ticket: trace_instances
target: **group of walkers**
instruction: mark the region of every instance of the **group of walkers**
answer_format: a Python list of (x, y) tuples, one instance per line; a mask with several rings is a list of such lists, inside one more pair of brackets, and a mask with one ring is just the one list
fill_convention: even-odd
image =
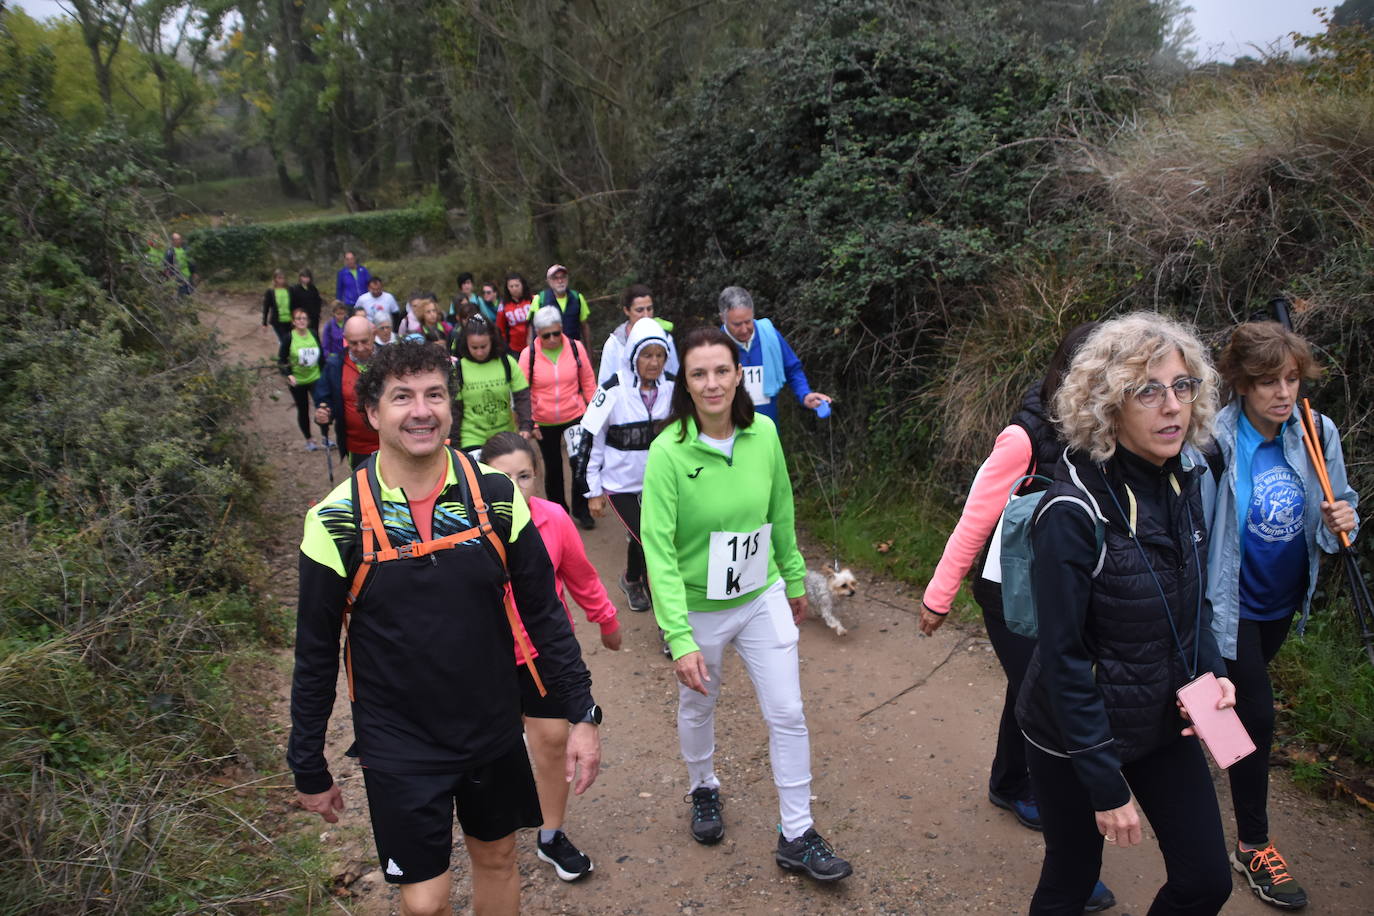
[[(930, 636), (944, 621), (961, 578), (974, 571), (973, 591), (1008, 683), (989, 784), (989, 800), (1045, 836), (1045, 857), (1031, 913), (1074, 913), (1104, 909), (1115, 900), (1099, 877), (1103, 842), (1125, 848), (1140, 843), (1142, 810), (1157, 835), (1168, 877), (1149, 912), (1216, 914), (1232, 892), (1227, 860), (1260, 899), (1278, 908), (1299, 909), (1309, 901), (1268, 829), (1267, 796), (1275, 708), (1268, 668), (1297, 617), (1301, 634), (1316, 586), (1319, 550), (1334, 554), (1339, 534), (1354, 536), (1358, 523), (1337, 429), (1328, 418), (1316, 416), (1321, 471), (1305, 455), (1304, 427), (1296, 413), (1300, 384), (1318, 374), (1308, 343), (1276, 322), (1251, 322), (1235, 327), (1215, 369), (1192, 331), (1157, 314), (1139, 314), (1074, 328), (1061, 343), (1042, 382), (1031, 389), (976, 476), (963, 512), (923, 598), (921, 630)], [(1228, 849), (1208, 765), (1176, 698), (1179, 688), (1210, 671), (1220, 688), (1219, 709), (1233, 707), (1257, 749), (1228, 767), (1237, 842)], [(1043, 492), (1033, 517), (1031, 578), (1039, 632), (1034, 640), (1011, 630), (1005, 620), (999, 521), (1010, 495)], [(1322, 494), (1321, 473), (1330, 479), (1333, 499)]]
[[(798, 625), (808, 609), (787, 468), (774, 420), (781, 388), (823, 413), (831, 398), (811, 390), (800, 360), (739, 286), (721, 291), (719, 326), (693, 328), (676, 343), (647, 286), (629, 286), (594, 369), (589, 305), (556, 263), (537, 297), (515, 273), (498, 288), (464, 273), (446, 314), (433, 293), (415, 292), (403, 309), (350, 253), (338, 275), (333, 318), (319, 333), (320, 299), (307, 270), (291, 288), (280, 271), (262, 303), (309, 448), (308, 391), (326, 444), (347, 457), (353, 474), (310, 510), (304, 531), (289, 758), (301, 806), (334, 821), (342, 801), (322, 755), (343, 632), (354, 725), (380, 862), (408, 914), (447, 912), (454, 807), (465, 835), (477, 913), (516, 913), (515, 830), (538, 827), (536, 854), (568, 882), (593, 872), (592, 860), (563, 831), (569, 790), (582, 794), (599, 772), (601, 717), (571, 624), (570, 593), (611, 651), (622, 647), (617, 612), (577, 533), (611, 510), (627, 534), (626, 566), (617, 580), (631, 612), (653, 612), (678, 683), (677, 734), (687, 773), (688, 835), (701, 844), (719, 843), (726, 828), (713, 729), (726, 646), (739, 653), (761, 705), (779, 808), (775, 863), (826, 883), (853, 873), (812, 821), (810, 747), (799, 676)], [(1191, 330), (1157, 315), (1134, 315), (1071, 331), (982, 466), (923, 602), (921, 632), (935, 633), (968, 571), (1007, 684), (988, 798), (1045, 836), (1046, 854), (1031, 913), (1078, 913), (1111, 907), (1115, 898), (1100, 878), (1102, 844), (1136, 845), (1144, 811), (1155, 831), (1169, 871), (1151, 913), (1217, 913), (1230, 892), (1228, 859), (1264, 901), (1292, 909), (1307, 901), (1269, 835), (1265, 802), (1274, 710), (1267, 669), (1296, 615), (1305, 624), (1321, 549), (1358, 527), (1336, 429), (1323, 417), (1321, 448), (1337, 499), (1323, 500), (1293, 415), (1298, 383), (1317, 371), (1302, 339), (1272, 323), (1238, 327), (1215, 369)], [(1259, 750), (1229, 769), (1239, 840), (1228, 854), (1206, 760), (1175, 702), (1176, 690), (1206, 671), (1218, 678), (1221, 707), (1235, 707)], [(1044, 491), (1030, 531), (1037, 639), (1017, 634), (1004, 621), (996, 532), (1009, 494)]]

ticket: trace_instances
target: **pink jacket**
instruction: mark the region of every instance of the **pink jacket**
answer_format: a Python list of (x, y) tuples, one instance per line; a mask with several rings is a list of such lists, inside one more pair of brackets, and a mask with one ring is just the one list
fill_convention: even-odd
[[(588, 559), (580, 536), (572, 519), (564, 509), (553, 502), (533, 496), (529, 501), (531, 517), (543, 541), (555, 571), (557, 588), (572, 623), (573, 619), (566, 592), (570, 590), (579, 606), (583, 608), (589, 622), (598, 624), (603, 634), (614, 633), (619, 627), (616, 609), (609, 598), (596, 570)], [(515, 651), (517, 664), (525, 663), (518, 646)], [(535, 658), (539, 654), (531, 645)]]
[(1033, 454), (1031, 439), (1023, 426), (1011, 424), (998, 435), (991, 453), (978, 470), (970, 489), (961, 516), (947, 542), (944, 552), (923, 596), (924, 606), (937, 613), (949, 613), (959, 587), (1001, 518), (1012, 486), (1028, 470)]
[[(581, 417), (596, 390), (595, 374), (589, 354), (582, 342), (566, 339), (557, 363), (550, 361), (536, 339), (519, 355), (519, 365), (527, 380), (531, 380), (531, 395), (533, 419), (536, 423), (553, 425), (571, 423)], [(580, 360), (580, 372), (578, 359), (570, 349), (570, 345), (575, 346)], [(531, 358), (534, 353), (535, 365), (531, 368)]]

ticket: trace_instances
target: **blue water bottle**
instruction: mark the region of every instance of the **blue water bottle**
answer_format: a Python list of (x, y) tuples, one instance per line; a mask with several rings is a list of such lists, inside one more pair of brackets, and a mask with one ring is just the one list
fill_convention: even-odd
[(822, 419), (830, 417), (831, 412), (831, 407), (830, 402), (822, 400), (814, 409), (814, 410), (818, 418)]

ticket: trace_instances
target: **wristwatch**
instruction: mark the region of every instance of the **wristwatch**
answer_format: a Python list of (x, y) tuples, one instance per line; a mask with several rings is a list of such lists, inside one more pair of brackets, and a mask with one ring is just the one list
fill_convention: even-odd
[(588, 723), (598, 726), (602, 723), (603, 717), (602, 707), (594, 703), (580, 719), (573, 720), (573, 724), (579, 724)]

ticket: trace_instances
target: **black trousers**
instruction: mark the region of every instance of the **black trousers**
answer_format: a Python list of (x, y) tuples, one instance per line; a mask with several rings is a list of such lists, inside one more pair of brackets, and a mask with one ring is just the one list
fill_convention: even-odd
[(1231, 766), (1228, 771), (1239, 842), (1249, 846), (1263, 848), (1269, 841), (1267, 798), (1269, 779), (1269, 760), (1275, 723), (1274, 700), (1268, 666), (1286, 640), (1294, 616), (1290, 614), (1278, 620), (1270, 621), (1239, 620), (1236, 660), (1226, 660), (1227, 674), (1236, 687), (1237, 702), (1236, 711), (1256, 747), (1256, 751)]
[(641, 493), (606, 493), (612, 508), (630, 535), (627, 547), (626, 579), (631, 582), (646, 582), (646, 568), (640, 533), (641, 505)]
[(304, 437), (308, 440), (312, 437), (310, 422), (309, 405), (311, 394), (311, 385), (298, 384), (293, 386), (287, 385), (295, 405), (298, 425)]
[[(1232, 881), (1218, 805), (1207, 764), (1198, 740), (1190, 737), (1174, 741), (1121, 768), (1139, 809), (1156, 836), (1165, 861), (1167, 877), (1147, 913), (1151, 916), (1213, 916), (1223, 908), (1232, 890)], [(1093, 806), (1069, 759), (1053, 756), (1028, 743), (1027, 762), (1043, 825), (1046, 850), (1039, 882), (1030, 906), (1030, 914), (1081, 915), (1099, 877), (1104, 838), (1097, 828)]]
[[(547, 499), (558, 504), (567, 511), (570, 505), (565, 498), (563, 432), (578, 422), (579, 418), (567, 423), (554, 425), (539, 423), (541, 437), (538, 442), (544, 466), (545, 491)], [(572, 492), (570, 515), (577, 519), (589, 516), (586, 497), (582, 492)]]
[(1002, 712), (1000, 717), (997, 742), (989, 780), (989, 791), (1007, 801), (1026, 800), (1031, 794), (1025, 754), (1025, 741), (1015, 717), (1015, 709), (1018, 693), (1036, 644), (1034, 640), (1014, 633), (1007, 628), (1004, 620), (1000, 584), (975, 576), (972, 592), (982, 610), (986, 629), (997, 658), (1003, 669), (1007, 681)]

